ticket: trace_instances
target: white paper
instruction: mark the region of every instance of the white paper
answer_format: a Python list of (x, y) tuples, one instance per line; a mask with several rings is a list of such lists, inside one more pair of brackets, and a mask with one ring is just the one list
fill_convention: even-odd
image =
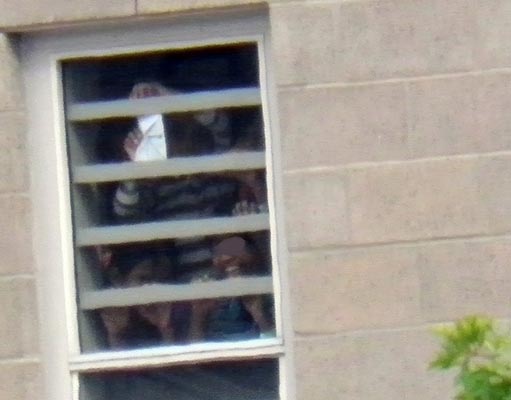
[(167, 148), (164, 125), (163, 124), (163, 118), (161, 114), (153, 115), (138, 117), (138, 126), (143, 135), (143, 139), (137, 148), (134, 159), (136, 161), (144, 161), (161, 160), (167, 158)]

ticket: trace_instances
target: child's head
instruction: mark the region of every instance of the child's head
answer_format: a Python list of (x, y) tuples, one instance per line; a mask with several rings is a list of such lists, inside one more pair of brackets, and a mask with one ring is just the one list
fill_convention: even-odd
[(214, 247), (213, 252), (213, 264), (215, 268), (221, 275), (234, 276), (240, 275), (244, 266), (248, 264), (251, 259), (251, 255), (245, 240), (240, 237), (231, 237), (223, 240)]

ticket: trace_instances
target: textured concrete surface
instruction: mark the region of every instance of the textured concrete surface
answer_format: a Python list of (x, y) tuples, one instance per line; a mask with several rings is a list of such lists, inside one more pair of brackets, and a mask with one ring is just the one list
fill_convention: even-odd
[(7, 36), (0, 34), (0, 222), (0, 303), (3, 307), (0, 316), (0, 399), (34, 400), (40, 398), (43, 392), (40, 379), (42, 370), (39, 358), (39, 329), (33, 261), (31, 211), (31, 202), (28, 194), (29, 186), (29, 165), (26, 148), (26, 135), (25, 114), (19, 61), (13, 43)]

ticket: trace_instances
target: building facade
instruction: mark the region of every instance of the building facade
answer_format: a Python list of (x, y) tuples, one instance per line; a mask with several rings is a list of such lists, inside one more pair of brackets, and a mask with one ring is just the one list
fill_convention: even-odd
[(134, 21), (149, 24), (194, 14), (258, 11), (268, 21), (272, 62), (265, 67), (272, 71), (278, 140), (276, 178), (281, 184), (280, 206), (285, 226), (284, 264), (281, 269), (285, 348), (288, 374), (282, 382), (289, 398), (334, 400), (452, 399), (452, 379), (427, 370), (438, 344), (430, 332), (434, 325), (478, 312), (506, 319), (511, 308), (511, 135), (511, 44), (511, 2), (504, 0), (267, 0), (114, 0), (107, 2), (95, 0), (0, 0), (0, 113), (0, 259), (0, 399), (45, 399), (53, 380), (46, 356), (56, 349), (45, 349), (48, 325), (44, 318), (45, 292), (40, 286), (46, 272), (41, 269), (33, 233), (44, 228), (34, 225), (33, 214), (40, 213), (33, 187), (45, 182), (34, 182), (33, 133), (27, 129), (27, 100), (32, 94), (30, 84), (24, 84), (22, 41), (24, 37)]

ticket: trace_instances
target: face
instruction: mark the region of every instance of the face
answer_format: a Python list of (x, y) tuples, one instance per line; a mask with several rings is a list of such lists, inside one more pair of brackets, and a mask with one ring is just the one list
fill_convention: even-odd
[(127, 276), (125, 282), (126, 286), (129, 287), (141, 286), (145, 284), (155, 283), (155, 276), (154, 271), (153, 264), (152, 260), (148, 259), (141, 262), (134, 266)]
[(219, 255), (214, 257), (213, 262), (215, 268), (222, 276), (226, 276), (230, 277), (239, 276), (241, 273), (241, 265), (242, 261), (240, 257), (238, 257), (227, 255)]

